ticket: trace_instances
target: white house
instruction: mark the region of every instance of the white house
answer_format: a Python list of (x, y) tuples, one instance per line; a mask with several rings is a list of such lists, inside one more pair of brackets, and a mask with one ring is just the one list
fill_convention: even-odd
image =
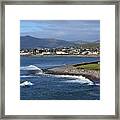
[(66, 55), (69, 54), (63, 51), (56, 51), (56, 54), (59, 55)]
[(51, 52), (42, 52), (41, 55), (51, 55)]

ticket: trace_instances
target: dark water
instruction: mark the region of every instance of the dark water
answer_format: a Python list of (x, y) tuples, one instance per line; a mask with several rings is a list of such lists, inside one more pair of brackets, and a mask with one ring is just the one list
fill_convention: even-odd
[(98, 58), (92, 57), (55, 57), (51, 57), (45, 56), (47, 57), (21, 57), (20, 62), (21, 62), (20, 79), (21, 86), (20, 89), (20, 99), (23, 100), (99, 100), (100, 98), (100, 85), (98, 81), (95, 82), (97, 83), (94, 83), (88, 79), (81, 76), (61, 75), (48, 75), (43, 73), (41, 69), (51, 68), (57, 66), (59, 66), (67, 64), (73, 64), (83, 62), (87, 62), (92, 61), (99, 60), (99, 56)]

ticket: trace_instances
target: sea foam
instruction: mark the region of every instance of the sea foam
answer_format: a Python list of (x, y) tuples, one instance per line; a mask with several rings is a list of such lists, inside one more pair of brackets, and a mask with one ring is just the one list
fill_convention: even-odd
[(20, 67), (20, 70), (32, 71), (36, 71), (37, 75), (38, 73), (41, 74), (43, 73), (42, 69), (41, 69), (34, 65), (30, 65), (28, 66)]
[(69, 83), (77, 83), (90, 85), (94, 85), (94, 83), (93, 82), (89, 80), (84, 80), (76, 79), (74, 80), (68, 80), (64, 82)]
[(38, 77), (40, 76), (36, 76), (28, 75), (23, 75), (19, 77), (24, 78), (26, 78), (31, 77), (29, 78), (34, 77)]
[[(60, 78), (68, 78), (71, 80), (66, 80), (62, 82), (75, 83), (86, 84), (90, 85), (94, 85), (96, 84), (87, 78), (82, 76), (70, 75), (53, 75), (51, 74), (47, 75), (49, 74), (44, 74), (42, 70), (36, 66), (34, 65), (28, 65), (30, 66), (21, 67), (21, 70), (34, 71), (35, 71), (36, 76), (37, 75), (42, 74), (48, 76)], [(20, 76), (23, 77), (35, 77), (33, 76)]]
[[(66, 82), (71, 83), (78, 83), (82, 84), (95, 85), (94, 82), (93, 82), (87, 78), (83, 77), (83, 76), (69, 75), (54, 75), (54, 77), (61, 78), (69, 78), (73, 80), (66, 80), (62, 82), (65, 82), (68, 83)], [(52, 76), (53, 76), (53, 75), (52, 74)]]
[(30, 86), (34, 85), (32, 82), (26, 81), (22, 83), (21, 82), (20, 86)]
[(34, 65), (28, 65), (30, 66), (26, 66), (19, 68), (22, 70), (41, 70), (41, 69)]

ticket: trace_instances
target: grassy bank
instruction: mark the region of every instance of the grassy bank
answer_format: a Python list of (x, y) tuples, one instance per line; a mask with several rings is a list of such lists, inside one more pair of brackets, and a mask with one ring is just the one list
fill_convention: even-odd
[(59, 67), (52, 68), (48, 69), (45, 71), (47, 74), (51, 74), (64, 75), (82, 75), (82, 76), (87, 78), (91, 80), (100, 80), (100, 65), (99, 61), (95, 61), (93, 62), (88, 62), (77, 64), (71, 65), (67, 65)]
[(90, 63), (92, 64), (81, 65), (77, 65), (76, 68), (78, 69), (91, 70), (95, 70), (99, 71), (100, 69), (100, 64), (96, 63)]

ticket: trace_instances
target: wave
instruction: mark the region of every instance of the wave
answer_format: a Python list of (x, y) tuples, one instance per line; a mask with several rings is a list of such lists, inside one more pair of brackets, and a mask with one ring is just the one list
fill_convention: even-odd
[(87, 78), (82, 76), (70, 75), (59, 75), (47, 74), (43, 73), (43, 71), (41, 69), (34, 65), (28, 65), (30, 66), (21, 67), (21, 70), (28, 70), (26, 71), (30, 73), (28, 75), (24, 75), (20, 76), (21, 78), (30, 77), (41, 77), (38, 75), (42, 75), (40, 74), (50, 77), (65, 78), (70, 78), (67, 80), (61, 81), (64, 82), (73, 83), (77, 83), (91, 85), (98, 85), (98, 86), (101, 84), (97, 83), (99, 84), (95, 83)]
[(90, 80), (89, 79), (82, 76), (70, 75), (50, 75), (58, 78), (69, 78), (73, 80), (66, 80), (61, 82), (75, 83), (85, 84), (90, 85), (95, 85), (95, 83)]
[(62, 77), (67, 78), (65, 77), (75, 79), (73, 80), (68, 80), (64, 82), (75, 83), (86, 84), (90, 85), (94, 85), (94, 82), (93, 82), (87, 78), (86, 78), (82, 76), (78, 76), (66, 75), (60, 75), (57, 77)]
[(74, 79), (76, 80), (68, 80), (63, 82), (70, 83), (77, 83), (90, 85), (95, 85), (93, 82), (86, 80)]
[(100, 86), (100, 83), (95, 83), (95, 85)]
[(27, 75), (23, 75), (19, 77), (24, 78), (33, 77), (37, 77), (38, 76)]
[(32, 82), (26, 81), (22, 83), (21, 82), (20, 86), (25, 86), (23, 87), (27, 86), (31, 86), (34, 85)]
[(34, 65), (30, 65), (28, 66), (20, 67), (20, 70), (41, 70), (41, 69)]
[(29, 73), (36, 74), (42, 74), (43, 73), (42, 69), (41, 69), (34, 65), (30, 65), (28, 66), (20, 67), (20, 70), (28, 71)]

